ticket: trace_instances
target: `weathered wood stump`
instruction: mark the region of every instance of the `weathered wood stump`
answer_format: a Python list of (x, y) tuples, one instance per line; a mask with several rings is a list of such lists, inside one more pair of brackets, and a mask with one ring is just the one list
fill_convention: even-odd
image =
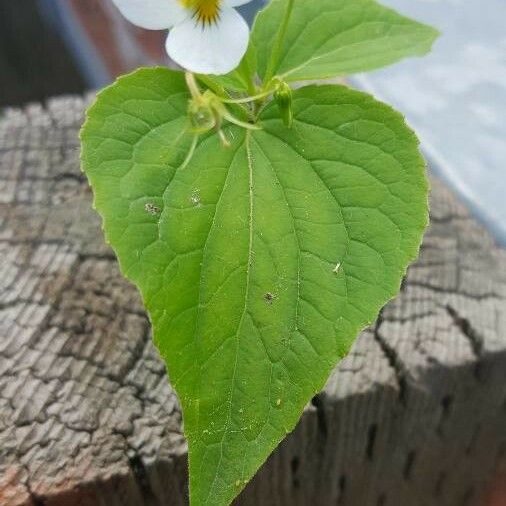
[[(186, 453), (178, 404), (150, 338), (149, 325), (135, 288), (120, 276), (114, 256), (104, 244), (97, 215), (91, 210), (91, 196), (85, 178), (79, 173), (77, 132), (83, 118), (84, 99), (60, 98), (42, 106), (6, 111), (0, 122), (0, 502), (3, 506), (38, 505), (176, 506), (186, 504)], [(500, 483), (506, 457), (506, 256), (441, 183), (433, 179), (432, 222), (418, 262), (411, 267), (400, 296), (386, 306), (374, 327), (363, 332), (349, 356), (339, 364), (324, 391), (311, 402), (295, 432), (282, 444), (236, 503), (243, 505), (318, 506), (408, 506), (484, 504), (487, 487)]]

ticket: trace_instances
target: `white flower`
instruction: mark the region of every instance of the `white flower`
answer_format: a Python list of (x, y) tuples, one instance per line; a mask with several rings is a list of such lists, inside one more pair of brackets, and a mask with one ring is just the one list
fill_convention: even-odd
[(126, 18), (134, 24), (147, 29), (170, 29), (166, 44), (167, 53), (177, 63), (189, 71), (205, 74), (226, 74), (238, 66), (247, 49), (249, 37), (249, 28), (246, 22), (234, 8), (252, 0), (112, 0)]

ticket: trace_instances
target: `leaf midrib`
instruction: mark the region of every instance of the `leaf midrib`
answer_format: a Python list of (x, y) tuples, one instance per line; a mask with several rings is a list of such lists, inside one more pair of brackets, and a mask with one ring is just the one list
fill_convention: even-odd
[[(254, 209), (253, 198), (253, 165), (251, 153), (251, 134), (249, 130), (245, 134), (245, 138), (244, 142), (238, 149), (243, 146), (245, 147), (247, 160), (248, 172), (249, 200), (249, 218), (248, 222), (249, 232), (248, 257), (246, 272), (246, 282), (243, 309), (236, 333), (236, 338), (235, 357), (231, 385), (231, 390), (228, 402), (228, 409), (227, 418), (220, 443), (220, 456), (217, 463), (213, 481), (210, 486), (204, 504), (207, 504), (215, 486), (216, 481), (219, 475), (220, 468), (223, 457), (223, 445), (231, 423), (233, 400), (236, 388), (236, 378), (241, 337), (242, 333), (241, 330), (247, 310), (249, 296), (250, 286), (251, 267), (253, 258), (252, 252), (253, 238), (253, 213)], [(202, 383), (202, 373), (200, 376), (200, 386)], [(227, 178), (231, 171), (229, 167)], [(242, 482), (242, 475), (240, 479)]]

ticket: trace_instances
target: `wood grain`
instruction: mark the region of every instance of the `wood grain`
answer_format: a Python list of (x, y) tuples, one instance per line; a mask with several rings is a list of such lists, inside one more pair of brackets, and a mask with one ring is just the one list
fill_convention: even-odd
[[(103, 243), (98, 217), (91, 208), (91, 193), (79, 169), (77, 136), (87, 99), (70, 97), (51, 100), (46, 107), (35, 105), (6, 111), (0, 121), (0, 498), (1, 506), (42, 505), (173, 506), (186, 505), (186, 452), (178, 403), (150, 337), (149, 324), (135, 288), (121, 277), (113, 254)], [(505, 468), (506, 449), (506, 252), (500, 249), (440, 182), (433, 178), (432, 219), (418, 262), (411, 267), (399, 297), (386, 306), (375, 325), (363, 332), (349, 356), (338, 365), (323, 392), (309, 404), (297, 428), (278, 449), (237, 501), (237, 505), (316, 506), (459, 506), (483, 504), (489, 486)]]

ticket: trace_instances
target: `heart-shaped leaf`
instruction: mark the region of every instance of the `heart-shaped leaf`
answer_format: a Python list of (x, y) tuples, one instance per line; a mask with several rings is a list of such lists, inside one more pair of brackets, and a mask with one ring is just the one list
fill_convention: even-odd
[(182, 74), (165, 69), (145, 69), (123, 78), (103, 92), (90, 110), (82, 134), (82, 162), (95, 194), (95, 206), (103, 218), (105, 236), (117, 253), (123, 273), (139, 287), (153, 324), (155, 340), (181, 401), (189, 450), (191, 503), (196, 506), (229, 504), (285, 435), (293, 429), (309, 399), (322, 388), (333, 366), (348, 350), (360, 329), (373, 321), (382, 305), (396, 294), (408, 263), (416, 257), (427, 219), (427, 182), (417, 140), (398, 113), (363, 93), (339, 86), (311, 86), (293, 92), (294, 128), (286, 129), (273, 102), (261, 113), (261, 130), (252, 132), (233, 126), (224, 129), (232, 147), (223, 148), (216, 134), (201, 139), (189, 164), (183, 165), (192, 137), (184, 133), (187, 95)]
[[(277, 67), (272, 71), (288, 81), (319, 79), (335, 77), (379, 68), (393, 63), (405, 57), (423, 55), (429, 51), (438, 34), (437, 30), (403, 16), (371, 0), (319, 0), (315, 1), (295, 0), (292, 14), (287, 29), (284, 45)], [(253, 43), (257, 50), (259, 75), (263, 78), (269, 62), (279, 27), (282, 23), (288, 0), (271, 0), (268, 6), (258, 14), (252, 33)]]

